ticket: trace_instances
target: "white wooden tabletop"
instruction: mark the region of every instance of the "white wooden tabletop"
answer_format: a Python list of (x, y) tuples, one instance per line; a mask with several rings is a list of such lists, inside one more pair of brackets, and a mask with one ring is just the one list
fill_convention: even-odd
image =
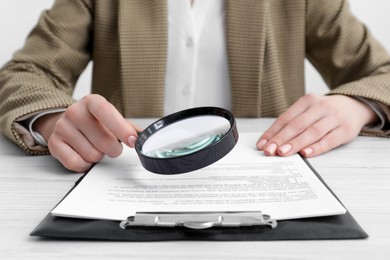
[[(49, 156), (30, 156), (4, 137), (0, 135), (0, 259), (82, 259), (86, 257), (90, 259), (255, 259), (364, 259), (390, 259), (390, 139), (367, 137), (359, 137), (350, 143), (325, 154), (308, 160), (314, 167), (370, 237), (362, 240), (286, 241), (256, 242), (196, 242), (192, 241), (158, 242), (105, 242), (52, 240), (30, 237), (29, 234), (58, 202), (74, 184), (81, 175), (67, 171), (57, 162)], [(238, 119), (238, 132), (255, 131), (264, 131), (273, 119)], [(136, 120), (139, 125), (145, 126), (150, 120)]]

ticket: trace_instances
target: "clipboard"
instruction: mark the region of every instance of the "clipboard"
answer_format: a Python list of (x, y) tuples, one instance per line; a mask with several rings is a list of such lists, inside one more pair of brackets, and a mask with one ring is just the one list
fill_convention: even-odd
[[(170, 225), (136, 225), (128, 224), (135, 219), (129, 219), (121, 221), (83, 219), (51, 216), (50, 212), (31, 233), (30, 236), (36, 236), (55, 239), (120, 241), (169, 241), (182, 240), (205, 241), (263, 241), (286, 240), (365, 239), (368, 235), (347, 210), (346, 214), (331, 216), (307, 218), (288, 220), (281, 220), (276, 223), (274, 223), (271, 217), (255, 211), (256, 216), (260, 216), (262, 223), (255, 224), (252, 220), (248, 225), (241, 224), (244, 217), (250, 217), (249, 212), (239, 212), (238, 218), (241, 222), (234, 225), (229, 225), (230, 222), (225, 222), (225, 217), (219, 213), (212, 214), (212, 217), (217, 217), (216, 224), (206, 228), (193, 227), (184, 225), (182, 221), (170, 223), (165, 218), (160, 222)], [(319, 179), (336, 198), (339, 199), (305, 158), (302, 158), (305, 162)], [(161, 220), (159, 213), (148, 213), (152, 215), (152, 221)], [(150, 221), (150, 215), (145, 216), (141, 214), (141, 221)], [(82, 177), (76, 182), (75, 187), (84, 178)], [(204, 219), (201, 223), (209, 223), (208, 218), (206, 222)], [(172, 220), (172, 216), (168, 216), (168, 220)], [(224, 221), (227, 225), (223, 225)]]

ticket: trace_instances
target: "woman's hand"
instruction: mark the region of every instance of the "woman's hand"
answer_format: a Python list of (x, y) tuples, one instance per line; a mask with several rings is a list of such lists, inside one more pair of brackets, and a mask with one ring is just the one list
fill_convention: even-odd
[(70, 170), (78, 172), (84, 172), (90, 168), (92, 164), (99, 161), (106, 155), (110, 157), (118, 157), (122, 152), (122, 144), (119, 140), (133, 148), (137, 137), (137, 133), (140, 129), (124, 118), (115, 107), (100, 95), (91, 94), (86, 96), (71, 106), (67, 108), (65, 112), (54, 114), (49, 114), (38, 119), (34, 126), (37, 131), (42, 134), (48, 143), (48, 147), (52, 156), (61, 162), (64, 166)]
[(259, 150), (263, 150), (266, 155), (271, 156), (276, 155), (283, 156), (287, 156), (298, 153), (306, 157), (312, 157), (326, 152), (334, 148), (350, 141), (356, 137), (365, 125), (374, 123), (378, 119), (374, 111), (365, 104), (353, 98), (341, 95), (322, 96), (309, 94), (302, 97), (285, 112), (277, 118), (270, 128), (260, 137), (257, 146)]

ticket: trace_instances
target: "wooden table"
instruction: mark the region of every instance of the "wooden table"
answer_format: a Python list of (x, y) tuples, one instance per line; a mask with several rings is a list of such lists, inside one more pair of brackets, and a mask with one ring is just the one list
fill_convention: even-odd
[[(248, 242), (192, 242), (186, 241), (164, 242), (105, 242), (49, 240), (29, 236), (29, 234), (74, 184), (81, 175), (68, 172), (50, 156), (30, 156), (4, 137), (0, 135), (0, 259), (86, 259), (133, 259), (282, 259), (367, 259), (390, 259), (390, 139), (365, 137), (359, 137), (350, 143), (325, 154), (309, 160), (312, 164), (370, 237), (363, 240)], [(239, 132), (252, 131), (264, 131), (273, 119), (238, 119)], [(138, 124), (146, 126), (151, 120), (137, 120)]]

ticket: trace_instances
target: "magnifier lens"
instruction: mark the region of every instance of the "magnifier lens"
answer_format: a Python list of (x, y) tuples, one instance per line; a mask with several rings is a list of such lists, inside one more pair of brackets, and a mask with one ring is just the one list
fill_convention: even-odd
[(194, 117), (179, 121), (168, 126), (162, 129), (151, 136), (149, 138), (145, 143), (142, 149), (142, 153), (147, 156), (155, 158), (169, 158), (187, 155), (203, 149), (217, 142), (227, 133), (230, 128), (230, 122), (226, 119), (218, 116), (209, 115), (203, 116)]
[(215, 107), (198, 107), (177, 112), (162, 118), (153, 123), (140, 133), (135, 146), (136, 151), (142, 164), (148, 171), (160, 174), (178, 174), (193, 171), (209, 165), (215, 162), (223, 157), (231, 151), (237, 142), (238, 138), (238, 133), (234, 117), (232, 113), (226, 109)]
[(171, 148), (163, 148), (148, 152), (146, 155), (157, 158), (169, 158), (186, 155), (200, 150), (220, 140), (222, 135), (223, 134), (215, 134), (205, 137), (201, 137), (200, 140), (193, 140), (193, 142), (186, 144), (185, 144)]

